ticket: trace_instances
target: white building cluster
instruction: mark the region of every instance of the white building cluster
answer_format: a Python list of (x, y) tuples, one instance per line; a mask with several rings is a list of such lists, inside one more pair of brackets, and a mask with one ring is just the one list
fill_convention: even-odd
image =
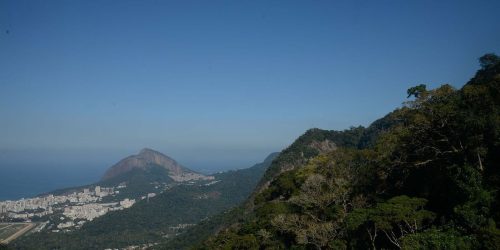
[(97, 186), (92, 189), (86, 188), (81, 192), (74, 192), (70, 194), (62, 195), (50, 195), (13, 201), (6, 201), (0, 202), (0, 217), (4, 217), (12, 219), (21, 219), (27, 221), (31, 220), (34, 217), (41, 217), (52, 214), (56, 210), (63, 210), (69, 209), (68, 213), (74, 210), (80, 212), (73, 212), (76, 218), (90, 219), (103, 215), (108, 211), (107, 206), (97, 203), (104, 197), (118, 193), (119, 191), (115, 191), (113, 187), (108, 188)]
[(65, 201), (66, 199), (59, 196), (48, 195), (50, 196), (33, 198), (31, 199), (24, 199), (13, 201), (8, 201), (0, 202), (0, 213), (5, 213), (9, 212), (16, 213), (22, 212), (26, 210), (47, 210), (53, 206), (53, 205), (61, 203)]
[(89, 221), (91, 221), (96, 218), (104, 215), (110, 211), (120, 210), (131, 207), (135, 202), (135, 200), (124, 199), (124, 200), (119, 202), (105, 203), (92, 203), (80, 205), (70, 206), (65, 207), (64, 210), (63, 215), (71, 219), (71, 220), (82, 219)]

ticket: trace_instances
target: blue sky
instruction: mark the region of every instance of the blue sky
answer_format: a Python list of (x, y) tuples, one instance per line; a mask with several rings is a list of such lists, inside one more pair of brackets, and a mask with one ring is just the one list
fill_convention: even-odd
[(125, 156), (146, 147), (158, 149), (194, 169), (215, 170), (246, 167), (263, 159), (268, 153), (283, 149), (308, 128), (345, 129), (352, 125), (366, 125), (397, 107), (405, 100), (406, 88), (423, 82), (433, 87), (447, 82), (460, 88), (478, 69), (477, 58), (487, 52), (500, 52), (500, 1), (329, 1), (12, 1), (0, 0), (0, 168), (38, 166), (49, 167), (103, 169)]

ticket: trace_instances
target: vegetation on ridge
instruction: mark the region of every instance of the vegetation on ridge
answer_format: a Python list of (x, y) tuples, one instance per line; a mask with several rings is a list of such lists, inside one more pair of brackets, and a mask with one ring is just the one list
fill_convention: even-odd
[[(465, 86), (458, 90), (447, 84), (429, 91), (424, 84), (408, 89), (408, 97), (413, 99), (367, 129), (358, 128), (336, 133), (353, 135), (345, 144), (338, 144), (337, 150), (318, 152), (306, 147), (309, 143), (303, 143), (285, 150), (270, 167), (261, 186), (253, 196), (250, 213), (241, 221), (232, 225), (205, 242), (199, 249), (408, 249), (498, 249), (500, 245), (500, 231), (497, 226), (500, 222), (500, 172), (499, 166), (500, 138), (500, 58), (493, 54), (488, 54), (480, 58), (481, 69)], [(324, 141), (331, 132), (324, 132), (317, 140)]]

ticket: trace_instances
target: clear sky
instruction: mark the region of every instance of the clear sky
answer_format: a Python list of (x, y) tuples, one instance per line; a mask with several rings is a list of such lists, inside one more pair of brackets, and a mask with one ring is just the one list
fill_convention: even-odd
[(247, 167), (263, 159), (268, 153), (283, 149), (308, 128), (345, 129), (352, 125), (366, 125), (402, 104), (408, 87), (422, 83), (435, 87), (444, 82), (461, 87), (478, 68), (477, 58), (487, 52), (500, 53), (500, 1), (185, 1), (0, 1), (0, 168), (36, 165), (70, 168), (89, 168), (102, 170), (123, 157), (148, 146), (161, 151), (194, 169), (211, 170)]

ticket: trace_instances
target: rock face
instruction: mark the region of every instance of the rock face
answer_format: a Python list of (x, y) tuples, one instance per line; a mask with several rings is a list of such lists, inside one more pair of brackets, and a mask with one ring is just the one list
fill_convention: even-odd
[(101, 180), (106, 180), (128, 172), (134, 169), (145, 169), (152, 166), (161, 166), (168, 170), (169, 174), (169, 177), (178, 182), (194, 180), (210, 180), (215, 177), (210, 176), (206, 176), (195, 172), (179, 164), (173, 159), (159, 152), (148, 148), (144, 148), (138, 153), (140, 154), (130, 156), (123, 159), (107, 170)]

